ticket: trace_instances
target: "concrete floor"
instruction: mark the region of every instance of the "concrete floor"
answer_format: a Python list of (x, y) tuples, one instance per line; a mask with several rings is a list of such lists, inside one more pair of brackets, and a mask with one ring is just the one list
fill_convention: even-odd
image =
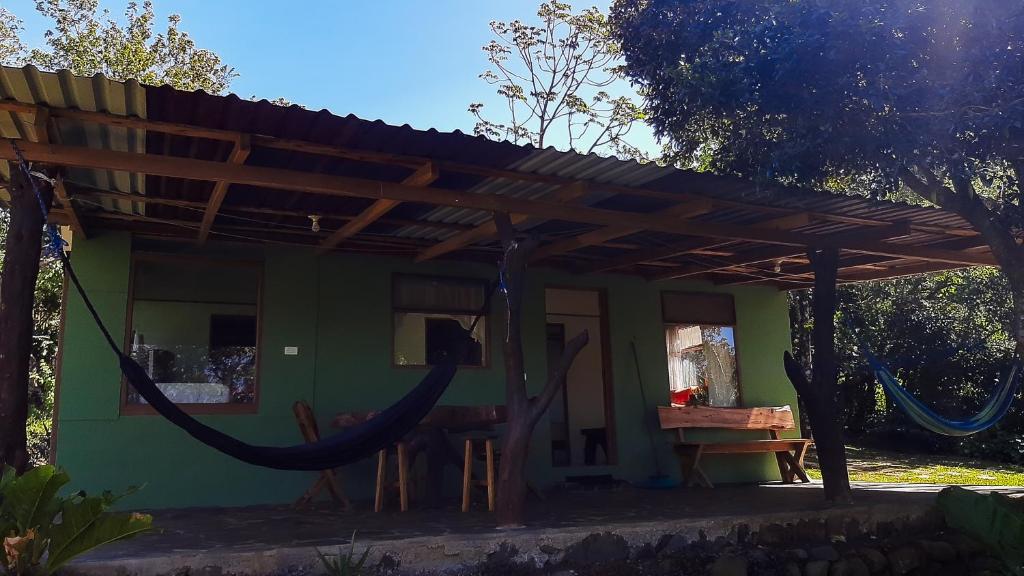
[[(357, 503), (355, 511), (344, 513), (326, 506), (299, 511), (289, 507), (153, 510), (155, 531), (131, 540), (110, 545), (72, 564), (74, 574), (140, 574), (208, 573), (263, 574), (296, 573), (317, 565), (316, 549), (334, 552), (340, 546), (349, 544), (355, 531), (357, 551), (370, 546), (372, 558), (390, 554), (407, 571), (456, 567), (481, 562), (503, 542), (512, 543), (524, 555), (538, 557), (560, 550), (592, 533), (610, 531), (620, 534), (633, 545), (654, 542), (666, 534), (682, 534), (692, 539), (702, 534), (711, 539), (730, 534), (738, 524), (746, 524), (755, 530), (760, 526), (834, 517), (855, 518), (865, 527), (893, 519), (919, 517), (930, 508), (941, 486), (927, 485), (857, 484), (852, 506), (826, 507), (819, 483), (649, 491), (627, 487), (614, 491), (558, 492), (530, 504), (527, 527), (514, 530), (497, 530), (492, 515), (478, 508), (463, 515), (454, 503), (441, 508), (373, 513), (367, 503)], [(1024, 494), (1024, 489), (1005, 488), (998, 491)]]

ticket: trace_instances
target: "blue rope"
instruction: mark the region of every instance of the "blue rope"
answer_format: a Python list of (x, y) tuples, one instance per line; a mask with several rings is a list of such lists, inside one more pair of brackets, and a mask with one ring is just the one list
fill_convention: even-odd
[(68, 243), (62, 238), (56, 225), (51, 223), (47, 223), (48, 219), (49, 211), (36, 182), (36, 175), (31, 172), (15, 140), (9, 140), (18, 160), (20, 170), (23, 172), (36, 198), (41, 213), (48, 238), (48, 242), (46, 248), (46, 254), (54, 258), (59, 258)]

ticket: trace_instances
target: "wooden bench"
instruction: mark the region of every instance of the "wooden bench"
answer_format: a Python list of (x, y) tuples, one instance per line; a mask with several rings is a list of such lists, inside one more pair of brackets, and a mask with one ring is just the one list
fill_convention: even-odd
[[(796, 429), (792, 410), (787, 406), (772, 408), (764, 407), (750, 408), (677, 407), (661, 407), (657, 409), (662, 430), (677, 430), (678, 442), (673, 446), (680, 461), (683, 480), (685, 486), (697, 484), (709, 487), (713, 486), (700, 467), (701, 456), (708, 454), (775, 453), (783, 483), (793, 483), (797, 476), (804, 482), (809, 482), (803, 464), (805, 453), (812, 441), (807, 439), (784, 439), (779, 437), (779, 431)], [(767, 430), (769, 438), (761, 440), (715, 441), (702, 442), (686, 441), (685, 429)]]

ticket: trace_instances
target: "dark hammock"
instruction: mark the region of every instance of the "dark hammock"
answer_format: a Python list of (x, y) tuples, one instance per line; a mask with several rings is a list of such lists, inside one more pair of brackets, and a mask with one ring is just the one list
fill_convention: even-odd
[[(264, 446), (249, 444), (200, 422), (181, 409), (162, 392), (142, 367), (120, 349), (100, 317), (62, 248), (64, 243), (53, 224), (47, 227), (52, 249), (112, 351), (119, 359), (120, 368), (127, 381), (158, 413), (199, 441), (227, 455), (250, 464), (274, 469), (312, 471), (331, 469), (366, 458), (396, 442), (412, 430), (434, 406), (455, 375), (458, 362), (465, 350), (472, 332), (480, 318), (488, 311), (493, 290), (487, 292), (482, 308), (470, 327), (417, 386), (396, 403), (364, 422), (316, 442), (289, 446)], [(19, 160), (20, 167), (36, 195), (45, 223), (48, 212), (35, 180), (15, 142), (11, 140), (11, 144)]]

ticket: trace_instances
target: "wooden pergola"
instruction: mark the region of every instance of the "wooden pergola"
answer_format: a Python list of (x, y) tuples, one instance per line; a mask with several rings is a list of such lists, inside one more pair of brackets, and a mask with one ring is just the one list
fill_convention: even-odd
[[(48, 104), (38, 90), (0, 100), (0, 127), (29, 161), (54, 167), (59, 173), (53, 219), (72, 228), (76, 237), (87, 238), (94, 229), (122, 229), (145, 235), (203, 243), (213, 239), (309, 244), (322, 253), (334, 250), (413, 257), (416, 261), (446, 258), (494, 261), (500, 249), (491, 213), (506, 213), (517, 227), (530, 230), (544, 240), (533, 260), (580, 273), (613, 272), (639, 275), (652, 280), (699, 278), (722, 284), (769, 284), (784, 290), (809, 286), (814, 276), (806, 256), (809, 247), (838, 249), (841, 255), (839, 282), (851, 282), (996, 263), (987, 246), (962, 218), (942, 210), (754, 184), (739, 179), (496, 142), (458, 133), (427, 131), (236, 98), (72, 77), (93, 88), (92, 107)], [(114, 99), (118, 93), (143, 90), (147, 115), (115, 113), (96, 104)], [(0, 147), (0, 159), (14, 160), (14, 149), (8, 142)], [(30, 69), (4, 68), (5, 75), (23, 73), (31, 85)]]

